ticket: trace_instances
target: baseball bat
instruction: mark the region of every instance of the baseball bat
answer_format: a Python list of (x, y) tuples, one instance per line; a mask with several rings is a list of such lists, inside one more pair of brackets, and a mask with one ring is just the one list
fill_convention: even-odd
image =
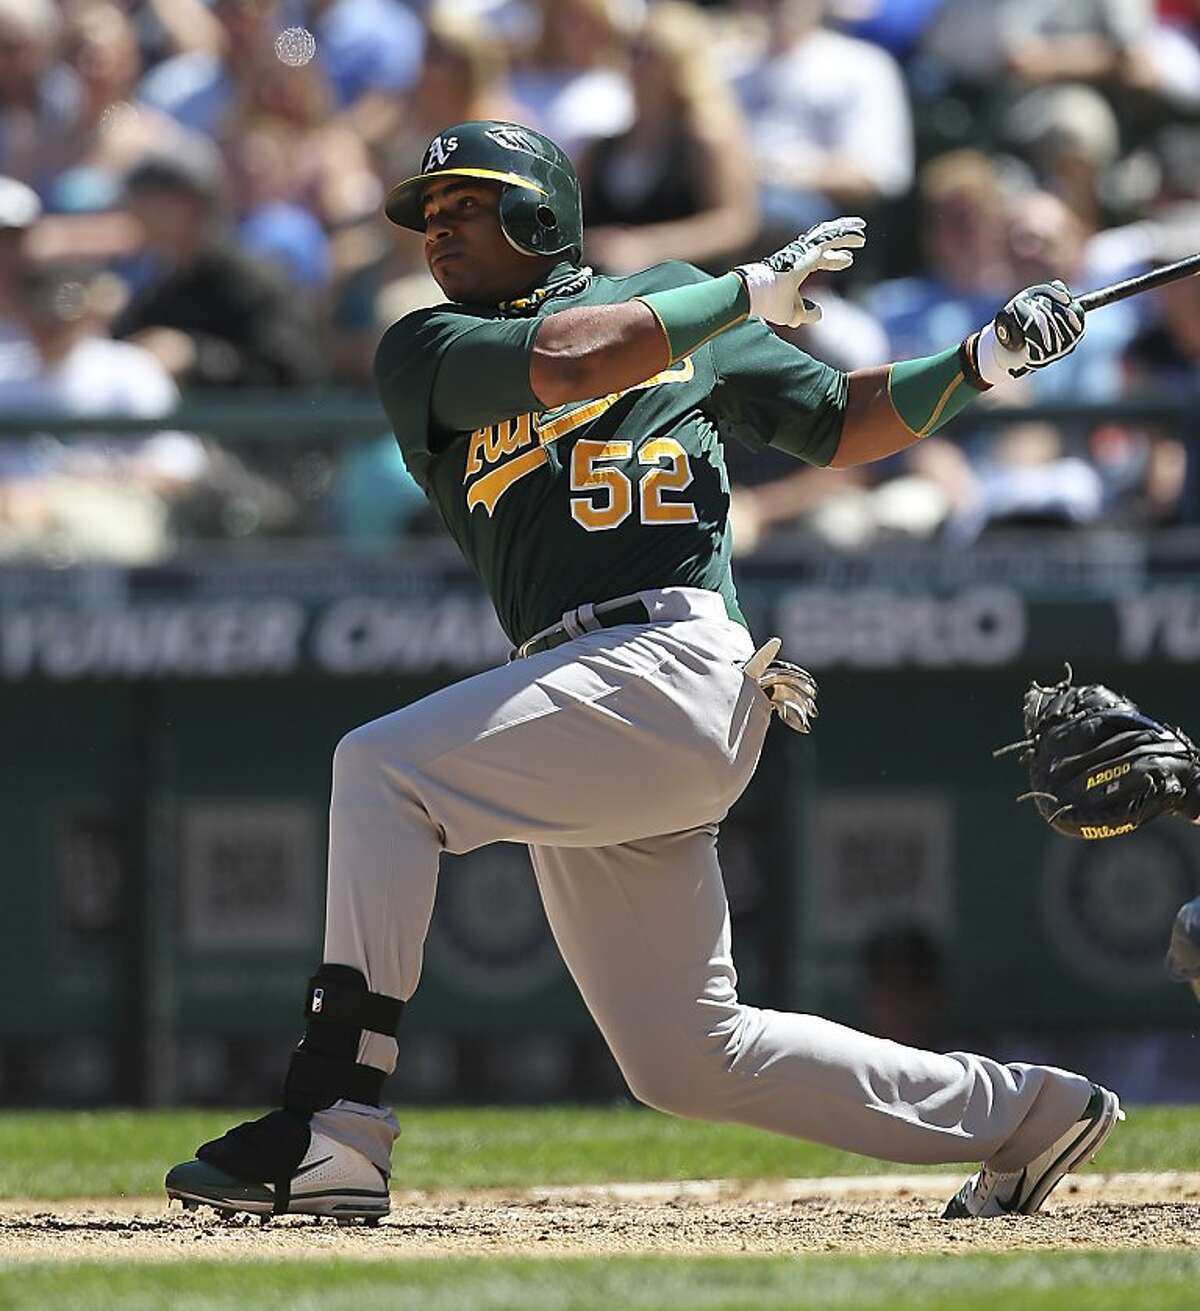
[[(1173, 263), (1081, 295), (1077, 299), (1084, 310), (1089, 311), (1200, 273), (1200, 252)], [(1024, 346), (1024, 334), (1014, 316), (1005, 309), (995, 317), (994, 329), (998, 343), (1006, 349), (1019, 350)]]

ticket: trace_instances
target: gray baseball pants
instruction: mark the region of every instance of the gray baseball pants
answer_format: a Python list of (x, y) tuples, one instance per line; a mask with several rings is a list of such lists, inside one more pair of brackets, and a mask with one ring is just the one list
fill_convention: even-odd
[[(497, 841), (528, 843), (547, 918), (570, 972), (636, 1098), (676, 1115), (743, 1123), (892, 1161), (921, 1164), (987, 1160), (996, 1170), (1020, 1169), (1081, 1116), (1091, 1088), (1083, 1077), (1042, 1065), (1004, 1064), (969, 1053), (935, 1054), (866, 1035), (818, 1017), (746, 1006), (737, 996), (728, 910), (716, 848), (717, 826), (754, 772), (770, 715), (769, 701), (740, 667), (754, 649), (746, 630), (726, 617), (720, 596), (694, 588), (641, 593), (657, 623), (593, 630), (552, 650), (475, 676), (348, 733), (334, 754), (325, 961), (359, 968), (372, 991), (407, 1000), (418, 985), (442, 850), (460, 854)], [(340, 1103), (317, 1116), (316, 1127), (361, 1148), (386, 1169), (395, 1122)], [(367, 1033), (358, 1059), (390, 1073), (398, 1057), (394, 1040)]]

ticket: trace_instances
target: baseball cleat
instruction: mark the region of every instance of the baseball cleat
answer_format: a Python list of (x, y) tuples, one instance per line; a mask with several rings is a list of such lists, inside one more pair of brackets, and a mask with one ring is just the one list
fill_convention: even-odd
[(307, 1150), (285, 1183), (251, 1182), (240, 1179), (208, 1161), (196, 1159), (174, 1166), (166, 1176), (165, 1187), (169, 1199), (179, 1200), (188, 1211), (204, 1203), (225, 1214), (242, 1213), (268, 1218), (278, 1214), (304, 1214), (336, 1218), (340, 1222), (361, 1220), (374, 1225), (391, 1208), (386, 1175), (357, 1150), (313, 1131)]
[(991, 1170), (984, 1164), (946, 1205), (942, 1219), (995, 1217), (1010, 1214), (1033, 1215), (1064, 1176), (1092, 1158), (1103, 1144), (1117, 1123), (1126, 1117), (1116, 1095), (1093, 1083), (1093, 1091), (1082, 1116), (1069, 1130), (1020, 1170), (1006, 1173)]

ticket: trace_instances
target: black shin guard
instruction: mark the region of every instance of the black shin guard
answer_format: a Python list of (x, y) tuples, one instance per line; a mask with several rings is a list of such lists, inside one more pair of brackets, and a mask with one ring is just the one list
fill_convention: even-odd
[(343, 1098), (375, 1106), (380, 1103), (385, 1072), (357, 1061), (358, 1048), (364, 1030), (394, 1039), (404, 1005), (402, 1001), (369, 991), (363, 974), (350, 966), (323, 964), (309, 983), (305, 1012), (307, 1021), (306, 1033), (293, 1053), (283, 1089), (283, 1105), (287, 1110), (309, 1115)]

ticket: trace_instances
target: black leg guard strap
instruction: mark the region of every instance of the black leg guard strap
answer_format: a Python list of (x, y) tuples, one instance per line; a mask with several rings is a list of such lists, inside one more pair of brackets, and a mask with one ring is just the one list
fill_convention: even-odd
[(309, 1113), (327, 1107), (340, 1098), (375, 1106), (380, 1104), (385, 1076), (384, 1071), (340, 1057), (330, 1057), (310, 1048), (307, 1039), (293, 1051), (284, 1089), (284, 1105), (292, 1109)]
[(275, 1110), (257, 1120), (238, 1125), (219, 1138), (203, 1144), (196, 1151), (196, 1158), (245, 1183), (270, 1183), (273, 1189), (275, 1214), (285, 1214), (289, 1205), (291, 1179), (308, 1150), (311, 1136), (307, 1116), (284, 1110)]
[(304, 1016), (311, 1023), (317, 1019), (349, 1025), (394, 1038), (404, 1007), (403, 1001), (383, 995), (368, 992), (363, 975), (353, 967), (324, 964), (310, 980)]
[(284, 1108), (306, 1114), (328, 1107), (341, 1098), (378, 1106), (385, 1072), (357, 1062), (358, 1049), (363, 1030), (394, 1038), (404, 1006), (400, 1000), (369, 992), (363, 974), (350, 966), (323, 964), (310, 981), (305, 1010), (307, 1026), (304, 1038), (294, 1052), (283, 1090)]

